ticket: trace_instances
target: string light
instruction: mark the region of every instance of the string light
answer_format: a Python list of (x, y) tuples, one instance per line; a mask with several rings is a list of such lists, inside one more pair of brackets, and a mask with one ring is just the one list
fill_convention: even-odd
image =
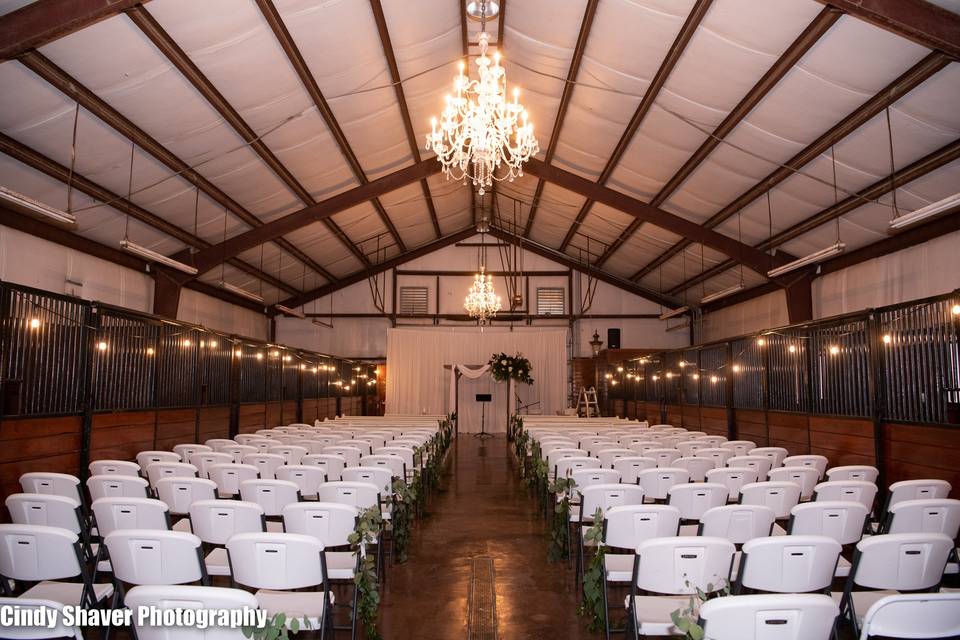
[(657, 375), (653, 375), (652, 378), (653, 381), (657, 381), (659, 378)]
[(789, 345), (788, 349), (789, 353), (796, 353), (797, 349), (795, 345)]
[(625, 369), (621, 366), (618, 366), (617, 369), (618, 373), (622, 373), (624, 370)]
[(29, 325), (31, 329), (35, 330), (39, 328), (41, 324), (40, 320), (36, 318), (32, 318), (29, 322)]
[(213, 349), (217, 347), (218, 343), (214, 340), (210, 340), (209, 342), (208, 340), (208, 348)]
[(257, 352), (256, 355), (256, 359), (258, 360), (262, 360), (264, 356), (262, 352)]
[(756, 340), (756, 342), (757, 346), (762, 347), (766, 344), (766, 343), (765, 339), (761, 337)]
[(154, 348), (150, 347), (149, 346), (146, 350), (146, 355), (149, 356), (153, 356), (155, 352)]
[(242, 350), (238, 349), (234, 351), (234, 356), (238, 358), (242, 356)]
[(671, 379), (673, 376), (672, 372), (668, 372), (664, 375), (666, 375), (666, 378)]
[(956, 304), (952, 306), (951, 311), (953, 315), (960, 315), (960, 304)]
[(885, 344), (891, 344), (892, 340), (892, 336), (889, 334), (884, 334), (882, 337), (882, 342)]
[(691, 375), (694, 380), (699, 380), (699, 374), (695, 373)]
[(102, 352), (106, 351), (108, 348), (108, 343), (104, 341), (99, 341), (97, 345), (98, 350)]
[[(186, 339), (182, 341), (182, 345), (185, 349), (190, 347), (192, 343), (189, 339)], [(201, 349), (203, 345), (201, 342)]]
[(829, 347), (829, 351), (830, 355), (838, 355), (840, 351), (840, 350), (839, 346), (835, 345), (833, 345)]
[(718, 381), (719, 380), (717, 376), (710, 376), (712, 377), (710, 379), (711, 383), (716, 384)]
[(732, 371), (735, 373), (739, 373), (741, 369), (740, 365), (736, 364), (734, 364), (732, 368)]

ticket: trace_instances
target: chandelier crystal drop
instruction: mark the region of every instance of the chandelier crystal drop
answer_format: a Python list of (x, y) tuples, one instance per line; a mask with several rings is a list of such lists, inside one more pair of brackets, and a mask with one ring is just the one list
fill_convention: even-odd
[(512, 180), (523, 175), (523, 164), (540, 150), (526, 111), (519, 101), (519, 89), (514, 88), (511, 101), (507, 101), (505, 70), (500, 64), (500, 54), (496, 51), (491, 58), (487, 55), (489, 35), (483, 30), (479, 35), (480, 56), (476, 60), (479, 80), (472, 80), (464, 74), (464, 63), (460, 62), (459, 73), (453, 82), (453, 93), (446, 96), (446, 105), (440, 117), (431, 119), (432, 132), (426, 136), (426, 149), (435, 152), (445, 175), (456, 180), (471, 180), (481, 196), (493, 184), (493, 180)]
[(485, 268), (482, 264), (465, 299), (464, 307), (470, 317), (475, 318), (483, 325), (501, 309), (501, 298), (495, 294), (492, 275), (485, 274)]

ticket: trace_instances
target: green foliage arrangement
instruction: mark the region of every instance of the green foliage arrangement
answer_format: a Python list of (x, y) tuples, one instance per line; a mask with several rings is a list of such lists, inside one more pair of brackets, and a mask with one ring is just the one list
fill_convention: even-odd
[[(721, 597), (730, 595), (730, 587), (728, 583), (724, 583), (723, 588), (715, 589), (713, 584), (708, 584), (706, 593), (698, 587), (691, 596), (687, 607), (671, 612), (671, 618), (674, 624), (684, 635), (687, 640), (704, 640), (705, 635), (703, 627), (699, 623), (699, 607), (704, 602), (711, 598), (711, 593), (715, 597)], [(689, 581), (685, 581), (686, 586), (690, 586)]]
[(569, 524), (570, 508), (570, 497), (577, 483), (571, 478), (557, 478), (549, 487), (549, 494), (555, 497), (555, 504), (553, 512), (553, 518), (550, 535), (550, 543), (548, 553), (548, 561), (555, 562), (567, 558), (570, 548), (570, 528)]
[(593, 517), (593, 524), (584, 532), (585, 544), (593, 547), (596, 551), (590, 563), (585, 569), (583, 579), (583, 601), (578, 611), (581, 616), (588, 617), (588, 629), (594, 632), (604, 630), (607, 612), (603, 597), (605, 564), (605, 548), (603, 538), (603, 514), (602, 509), (598, 507)]
[(378, 574), (374, 555), (366, 552), (367, 547), (377, 543), (383, 522), (379, 506), (372, 506), (361, 513), (354, 530), (349, 536), (348, 540), (355, 555), (358, 559), (358, 569), (354, 578), (357, 589), (357, 600), (354, 604), (357, 609), (357, 616), (363, 625), (367, 640), (382, 640), (376, 626), (380, 599)]
[(390, 525), (392, 529), (394, 549), (398, 563), (406, 562), (408, 555), (407, 549), (409, 542), (413, 512), (419, 500), (419, 481), (407, 482), (403, 479), (395, 477), (392, 482), (393, 500)]
[(491, 375), (497, 381), (501, 382), (511, 379), (524, 384), (532, 384), (534, 381), (530, 374), (532, 367), (528, 359), (524, 357), (519, 353), (512, 357), (502, 352), (492, 356), (488, 363), (491, 367)]
[(289, 640), (289, 633), (297, 634), (301, 630), (309, 630), (311, 626), (309, 618), (304, 617), (302, 620), (295, 618), (288, 619), (285, 613), (276, 613), (268, 619), (263, 627), (243, 626), (241, 629), (243, 636), (252, 640)]

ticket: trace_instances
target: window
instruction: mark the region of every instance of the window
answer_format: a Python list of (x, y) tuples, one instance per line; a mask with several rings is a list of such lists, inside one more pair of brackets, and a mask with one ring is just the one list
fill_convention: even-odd
[(400, 287), (400, 294), (399, 313), (403, 315), (415, 315), (413, 314), (426, 315), (428, 312), (428, 287), (408, 287)]
[(563, 315), (565, 310), (564, 303), (564, 292), (563, 288), (557, 287), (541, 287), (537, 289), (537, 315)]

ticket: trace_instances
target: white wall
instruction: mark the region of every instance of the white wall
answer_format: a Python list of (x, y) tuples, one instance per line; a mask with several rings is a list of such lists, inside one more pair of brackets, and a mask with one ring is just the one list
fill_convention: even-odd
[[(150, 276), (11, 228), (0, 226), (0, 280), (78, 297), (148, 313), (152, 311), (153, 281)], [(268, 335), (268, 321), (264, 315), (185, 288), (181, 293), (178, 319), (228, 333), (234, 333), (253, 338), (266, 339)]]
[[(951, 292), (960, 288), (960, 232), (954, 232), (918, 245), (874, 259), (816, 278), (812, 286), (813, 317), (818, 319)], [(789, 324), (784, 291), (779, 291), (706, 314), (703, 320), (701, 341), (711, 341)]]
[[(385, 357), (389, 320), (381, 318), (333, 318), (333, 328), (318, 326), (309, 319), (277, 318), (277, 341), (289, 345), (349, 357)], [(589, 356), (591, 351), (589, 343), (594, 329), (598, 330), (605, 343), (607, 327), (621, 327), (621, 348), (671, 348), (689, 345), (688, 331), (664, 332), (666, 323), (653, 319), (598, 318), (576, 321), (574, 329), (574, 356)], [(472, 282), (472, 277), (441, 277), (440, 282), (439, 312), (436, 307), (436, 276), (400, 275), (397, 286), (426, 286), (428, 290), (428, 313), (463, 314), (463, 298)], [(662, 311), (657, 304), (601, 282), (596, 287), (592, 305), (586, 314), (658, 314)], [(377, 313), (368, 282), (364, 281), (307, 304), (304, 311), (308, 313), (329, 313), (332, 309), (333, 313)], [(477, 267), (477, 248), (450, 246), (399, 266), (399, 271), (474, 271)], [(529, 294), (535, 307), (537, 287), (560, 287), (567, 291), (568, 277), (562, 276), (529, 276)], [(567, 271), (565, 266), (524, 251), (523, 271)], [(387, 313), (393, 309), (392, 292), (393, 288), (392, 271), (378, 277)], [(573, 306), (578, 313), (587, 287), (587, 278), (574, 272)], [(486, 267), (492, 271), (508, 271), (496, 247), (488, 247)], [(494, 284), (506, 307), (507, 285), (505, 277), (495, 277)], [(567, 319), (535, 321), (537, 325), (568, 326)], [(430, 320), (399, 320), (398, 325), (431, 324)], [(474, 325), (443, 320), (444, 325)], [(475, 236), (463, 242), (478, 243), (481, 237)], [(520, 290), (527, 304), (525, 286), (521, 284)]]

